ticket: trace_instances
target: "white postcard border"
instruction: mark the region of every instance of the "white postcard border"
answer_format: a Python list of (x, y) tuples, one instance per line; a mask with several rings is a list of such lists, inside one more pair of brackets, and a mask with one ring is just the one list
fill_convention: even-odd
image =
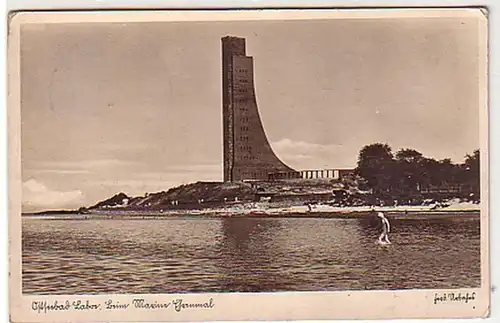
[[(480, 126), (481, 134), (482, 200), (481, 223), (481, 267), (482, 287), (477, 289), (404, 291), (390, 292), (368, 292), (362, 291), (262, 294), (233, 293), (229, 294), (140, 295), (60, 296), (27, 296), (21, 294), (21, 204), (20, 127), (19, 32), (21, 23), (59, 22), (92, 21), (153, 21), (205, 20), (305, 19), (304, 10), (271, 10), (271, 12), (257, 11), (219, 12), (215, 11), (133, 12), (109, 12), (104, 15), (95, 12), (26, 14), (19, 13), (11, 17), (9, 29), (8, 68), (9, 73), (8, 114), (9, 144), (8, 151), (9, 173), (9, 238), (10, 260), (10, 289), (11, 317), (13, 321), (39, 322), (44, 321), (152, 321), (277, 320), (295, 319), (331, 319), (336, 318), (355, 319), (392, 318), (396, 317), (415, 318), (445, 317), (458, 318), (483, 316), (488, 313), (490, 293), (489, 286), (489, 249), (488, 152), (487, 63), (486, 58), (480, 62), (484, 76), (480, 78), (481, 108)], [(108, 300), (124, 303), (141, 297), (152, 302), (168, 302), (179, 298), (189, 303), (206, 302), (214, 306), (208, 309), (184, 310), (176, 312), (174, 306), (164, 309), (148, 310), (130, 307), (126, 310), (106, 310), (102, 304)], [(487, 52), (487, 22), (483, 13), (477, 10), (396, 10), (382, 11), (378, 10), (377, 14), (401, 18), (450, 15), (478, 15), (482, 25), (480, 48)], [(56, 300), (61, 304), (71, 303), (79, 301), (101, 304), (101, 310), (57, 310), (39, 314), (34, 302), (47, 302), (52, 305)], [(352, 13), (361, 19), (369, 17), (370, 11), (307, 10), (307, 18), (345, 18)], [(474, 299), (466, 304), (455, 302), (435, 304), (437, 294), (459, 293), (473, 295)]]

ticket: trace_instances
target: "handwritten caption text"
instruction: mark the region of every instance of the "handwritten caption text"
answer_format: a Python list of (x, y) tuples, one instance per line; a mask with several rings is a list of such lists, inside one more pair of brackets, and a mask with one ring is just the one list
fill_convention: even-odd
[(109, 311), (126, 310), (132, 308), (142, 310), (172, 309), (174, 312), (178, 312), (197, 309), (211, 309), (216, 307), (212, 298), (204, 302), (186, 302), (183, 298), (174, 299), (170, 301), (166, 301), (148, 300), (144, 298), (134, 298), (133, 300), (125, 302), (120, 302), (116, 300), (110, 299), (103, 302), (94, 302), (90, 300), (80, 300), (68, 301), (70, 300), (60, 301), (56, 300), (52, 301), (33, 301), (31, 304), (31, 309), (39, 314), (45, 314), (51, 312), (86, 311)]

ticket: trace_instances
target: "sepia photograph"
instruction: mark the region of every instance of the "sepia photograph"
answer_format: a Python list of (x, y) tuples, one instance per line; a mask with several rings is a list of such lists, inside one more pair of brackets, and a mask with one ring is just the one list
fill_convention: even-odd
[[(19, 322), (106, 321), (157, 321), (441, 317), (485, 317), (489, 308), (487, 44), (487, 14), (482, 9), (316, 10), (19, 12), (9, 19), (9, 151), (11, 315)], [(243, 305), (253, 301), (255, 309)]]

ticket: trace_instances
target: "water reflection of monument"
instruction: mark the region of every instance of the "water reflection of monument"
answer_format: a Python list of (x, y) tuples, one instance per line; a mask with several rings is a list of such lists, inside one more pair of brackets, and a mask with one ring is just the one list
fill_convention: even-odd
[(227, 218), (222, 220), (222, 233), (220, 262), (218, 266), (221, 271), (220, 281), (219, 282), (221, 290), (228, 291), (259, 291), (286, 290), (286, 286), (293, 284), (293, 279), (282, 274), (280, 270), (280, 264), (283, 259), (280, 259), (280, 246), (273, 241), (273, 236), (280, 230), (281, 222), (274, 219), (236, 218)]
[(223, 110), (223, 154), (224, 182), (250, 180), (312, 179), (321, 178), (340, 178), (345, 170), (326, 169), (297, 171), (282, 162), (273, 151), (265, 133), (258, 109), (255, 92), (253, 58), (246, 55), (246, 44), (244, 38), (232, 37), (222, 37), (222, 88)]

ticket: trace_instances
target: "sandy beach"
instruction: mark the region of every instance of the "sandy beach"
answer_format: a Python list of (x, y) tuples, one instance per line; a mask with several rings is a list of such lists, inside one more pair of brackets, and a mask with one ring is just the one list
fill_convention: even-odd
[(433, 218), (435, 217), (478, 216), (480, 212), (480, 204), (476, 204), (471, 202), (464, 202), (460, 203), (453, 203), (447, 206), (442, 207), (434, 205), (402, 206), (381, 206), (377, 207), (367, 206), (340, 207), (320, 204), (283, 207), (275, 207), (267, 205), (264, 203), (250, 203), (221, 208), (214, 208), (183, 210), (135, 210), (117, 209), (93, 210), (87, 214), (53, 214), (23, 215), (23, 217), (42, 219), (67, 219), (69, 220), (99, 218), (163, 218), (177, 216), (216, 217), (298, 217), (325, 218), (360, 218), (370, 216), (377, 212), (384, 212), (387, 216), (400, 219)]

